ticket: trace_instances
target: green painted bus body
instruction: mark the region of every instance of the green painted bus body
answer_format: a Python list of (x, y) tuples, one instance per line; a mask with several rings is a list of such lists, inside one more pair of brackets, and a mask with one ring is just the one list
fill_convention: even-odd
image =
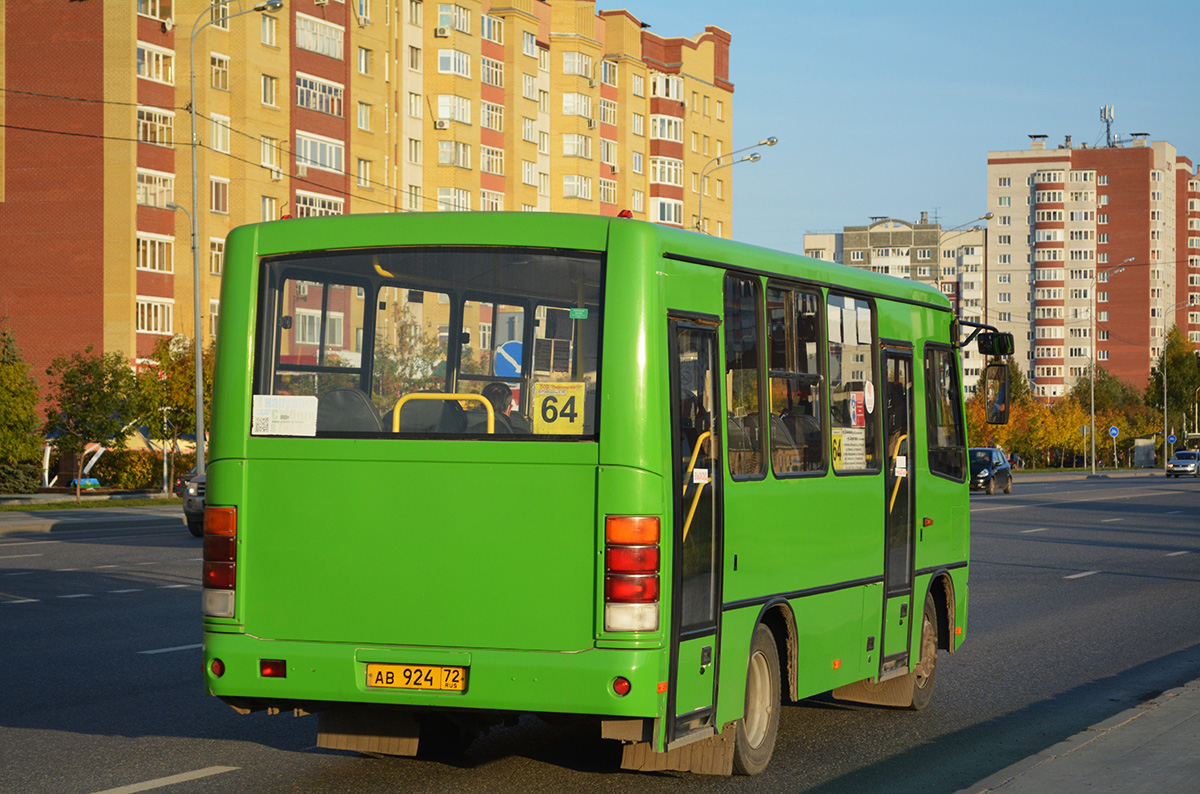
[[(235, 702), (265, 705), (367, 703), (429, 708), (545, 712), (661, 719), (667, 714), (672, 605), (673, 460), (668, 382), (668, 313), (685, 312), (722, 317), (726, 269), (874, 296), (877, 338), (911, 342), (917, 388), (913, 421), (919, 451), (926, 421), (921, 364), (925, 343), (950, 344), (951, 308), (941, 293), (917, 283), (635, 221), (575, 215), (442, 213), (425, 215), (356, 215), (285, 221), (241, 227), (230, 234), (222, 287), (207, 505), (237, 508), (237, 549), (234, 618), (204, 618), (205, 683), (209, 692)], [(250, 434), (262, 258), (299, 252), (440, 245), (580, 250), (603, 254), (604, 300), (597, 442), (263, 437)], [(721, 473), (724, 544), (716, 696), (717, 728), (742, 716), (751, 635), (769, 598), (786, 602), (795, 618), (795, 691), (801, 698), (879, 675), (880, 649), (866, 647), (883, 623), (883, 473), (841, 475), (827, 469), (815, 476), (734, 481), (726, 465)], [(965, 639), (969, 535), (967, 484), (930, 473), (926, 454), (915, 452), (910, 465), (917, 484), (914, 602), (917, 615), (935, 572), (952, 582), (951, 649)], [(662, 517), (662, 589), (659, 630), (630, 634), (604, 631), (604, 518), (612, 514)], [(367, 688), (365, 666), (369, 662), (467, 666), (465, 693)], [(711, 681), (679, 676), (675, 710), (711, 699)], [(261, 677), (261, 659), (286, 660), (287, 678)], [(699, 664), (696, 647), (681, 643), (679, 669)], [(632, 682), (629, 694), (620, 698), (611, 687), (617, 675)], [(224, 662), (224, 675), (213, 675), (213, 659)], [(907, 629), (919, 644), (920, 620)]]

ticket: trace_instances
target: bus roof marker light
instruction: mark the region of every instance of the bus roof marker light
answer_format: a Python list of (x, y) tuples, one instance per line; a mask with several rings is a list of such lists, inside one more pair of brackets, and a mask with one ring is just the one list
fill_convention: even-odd
[(633, 218), (633, 214), (631, 210), (625, 209), (620, 211), (617, 215), (618, 218), (629, 219)]

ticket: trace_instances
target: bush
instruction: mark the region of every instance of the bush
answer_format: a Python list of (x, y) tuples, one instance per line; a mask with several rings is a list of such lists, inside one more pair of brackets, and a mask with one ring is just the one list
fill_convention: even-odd
[(102, 455), (90, 472), (90, 476), (98, 479), (102, 486), (120, 489), (153, 489), (161, 487), (162, 473), (162, 458), (160, 454), (146, 450), (109, 450)]
[(38, 492), (41, 485), (41, 468), (39, 464), (26, 462), (16, 463), (0, 461), (0, 493), (7, 494), (30, 494)]

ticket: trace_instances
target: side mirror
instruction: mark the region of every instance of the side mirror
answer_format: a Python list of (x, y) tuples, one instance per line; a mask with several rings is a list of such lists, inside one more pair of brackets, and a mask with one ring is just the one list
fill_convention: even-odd
[(1015, 345), (1012, 333), (992, 332), (980, 332), (977, 338), (977, 349), (983, 356), (1012, 356), (1015, 351)]
[(985, 369), (985, 419), (988, 424), (997, 425), (1007, 424), (1009, 420), (1008, 377), (1008, 366), (1003, 363), (992, 363)]

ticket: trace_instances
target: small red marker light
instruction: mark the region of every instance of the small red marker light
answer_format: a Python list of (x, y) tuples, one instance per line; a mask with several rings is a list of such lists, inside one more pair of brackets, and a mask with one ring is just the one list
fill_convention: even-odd
[(933, 525), (933, 519), (928, 517), (924, 517), (923, 520), (923, 526), (928, 527)]
[(657, 688), (657, 692), (660, 694), (666, 693), (668, 689), (668, 682), (664, 681), (658, 684)]
[(962, 627), (956, 627), (955, 632), (956, 635), (961, 635), (963, 631)]
[(262, 677), (281, 678), (286, 678), (286, 662), (282, 660), (270, 660), (264, 659), (260, 661), (260, 673)]
[(840, 659), (836, 659), (832, 661), (832, 666), (834, 670), (840, 669), (841, 665), (841, 661)]
[(617, 216), (619, 218), (623, 218), (628, 219), (634, 217), (631, 211), (627, 209), (620, 211)]
[(211, 671), (214, 677), (222, 677), (225, 671), (225, 664), (221, 659), (214, 658), (211, 663)]
[(613, 682), (612, 687), (614, 692), (618, 695), (623, 697), (629, 693), (631, 689), (631, 682), (627, 679), (623, 677), (617, 677)]

